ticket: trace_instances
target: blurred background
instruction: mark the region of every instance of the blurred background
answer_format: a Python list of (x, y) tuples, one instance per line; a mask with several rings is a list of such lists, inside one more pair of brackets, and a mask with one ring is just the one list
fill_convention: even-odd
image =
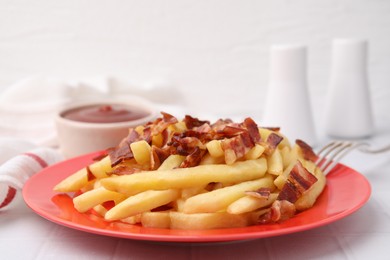
[[(376, 123), (390, 120), (390, 42), (390, 0), (272, 0), (204, 0), (167, 0), (163, 1), (149, 0), (73, 0), (61, 1), (39, 0), (0, 0), (0, 93), (19, 80), (37, 75), (70, 80), (92, 77), (116, 77), (130, 82), (134, 85), (149, 88), (155, 84), (162, 84), (170, 87), (173, 100), (185, 105), (188, 112), (196, 114), (234, 115), (247, 114), (256, 117), (261, 115), (267, 89), (269, 66), (269, 49), (274, 44), (305, 44), (308, 49), (308, 85), (314, 115), (319, 122), (328, 86), (332, 40), (336, 38), (350, 38), (367, 39), (369, 43), (369, 73), (373, 107)], [(150, 91), (151, 97), (162, 93)]]

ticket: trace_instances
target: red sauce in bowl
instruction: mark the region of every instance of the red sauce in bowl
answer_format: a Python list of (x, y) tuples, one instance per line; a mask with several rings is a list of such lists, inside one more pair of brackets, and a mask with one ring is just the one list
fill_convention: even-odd
[(148, 111), (138, 108), (129, 106), (121, 105), (111, 105), (101, 104), (99, 105), (92, 105), (75, 108), (67, 111), (62, 114), (62, 117), (75, 121), (81, 122), (96, 123), (114, 123), (121, 122), (132, 121), (146, 117), (150, 114)]

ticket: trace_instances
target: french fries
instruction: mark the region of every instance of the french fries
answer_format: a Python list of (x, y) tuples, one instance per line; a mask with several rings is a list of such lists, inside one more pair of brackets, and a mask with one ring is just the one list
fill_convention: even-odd
[[(162, 112), (162, 117), (150, 123), (129, 130), (129, 135), (115, 148), (107, 149), (107, 155), (74, 173), (57, 184), (53, 189), (58, 192), (76, 192), (73, 202), (75, 209), (82, 213), (96, 214), (108, 221), (119, 221), (130, 224), (137, 224), (146, 227), (180, 229), (209, 229), (239, 227), (280, 221), (286, 218), (285, 212), (292, 208), (295, 213), (312, 207), (325, 186), (326, 180), (323, 174), (314, 163), (304, 156), (303, 149), (309, 149), (292, 143), (277, 129), (262, 128), (249, 118), (239, 124), (226, 120), (219, 120), (213, 124), (188, 116), (180, 121), (168, 114)], [(289, 217), (293, 213), (287, 211)]]
[(115, 177), (102, 179), (101, 183), (106, 189), (116, 191), (127, 195), (131, 195), (148, 190), (158, 190), (186, 188), (205, 185), (212, 182), (231, 183), (236, 183), (255, 179), (263, 177), (267, 168), (265, 158), (260, 158), (256, 160), (249, 160), (235, 163), (232, 165), (200, 165), (195, 167), (185, 168), (180, 168), (169, 170), (159, 170), (157, 175), (155, 171), (148, 171)]
[(224, 210), (232, 203), (245, 195), (245, 191), (254, 191), (266, 187), (273, 187), (273, 181), (270, 176), (266, 176), (255, 180), (243, 182), (237, 184), (214, 190), (209, 192), (196, 195), (189, 198), (185, 201), (183, 208), (183, 213), (209, 213), (216, 212)]

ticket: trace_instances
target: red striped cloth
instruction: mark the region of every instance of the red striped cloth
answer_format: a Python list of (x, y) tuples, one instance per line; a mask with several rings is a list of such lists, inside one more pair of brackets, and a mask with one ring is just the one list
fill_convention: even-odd
[(24, 184), (30, 177), (44, 168), (63, 159), (61, 154), (56, 150), (49, 148), (36, 148), (28, 152), (23, 153), (12, 158), (7, 161), (0, 166), (0, 208), (6, 207), (8, 205), (12, 202), (18, 190), (22, 190)]

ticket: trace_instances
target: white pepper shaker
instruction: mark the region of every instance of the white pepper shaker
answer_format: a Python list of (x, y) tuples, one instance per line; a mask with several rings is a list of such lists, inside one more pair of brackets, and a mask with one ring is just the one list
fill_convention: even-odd
[(325, 126), (326, 134), (335, 138), (345, 138), (352, 139), (368, 137), (373, 133), (373, 121), (369, 87), (367, 67), (368, 47), (368, 42), (365, 40), (351, 39), (335, 39), (332, 45), (332, 55), (329, 87), (329, 91), (327, 97), (325, 111)]
[(307, 46), (286, 44), (284, 45), (277, 45), (271, 46), (270, 73), (268, 89), (263, 117), (262, 126), (277, 126), (281, 127), (281, 132), (285, 134), (292, 143), (297, 139), (301, 139), (313, 146), (317, 143), (316, 136), (307, 86)]

